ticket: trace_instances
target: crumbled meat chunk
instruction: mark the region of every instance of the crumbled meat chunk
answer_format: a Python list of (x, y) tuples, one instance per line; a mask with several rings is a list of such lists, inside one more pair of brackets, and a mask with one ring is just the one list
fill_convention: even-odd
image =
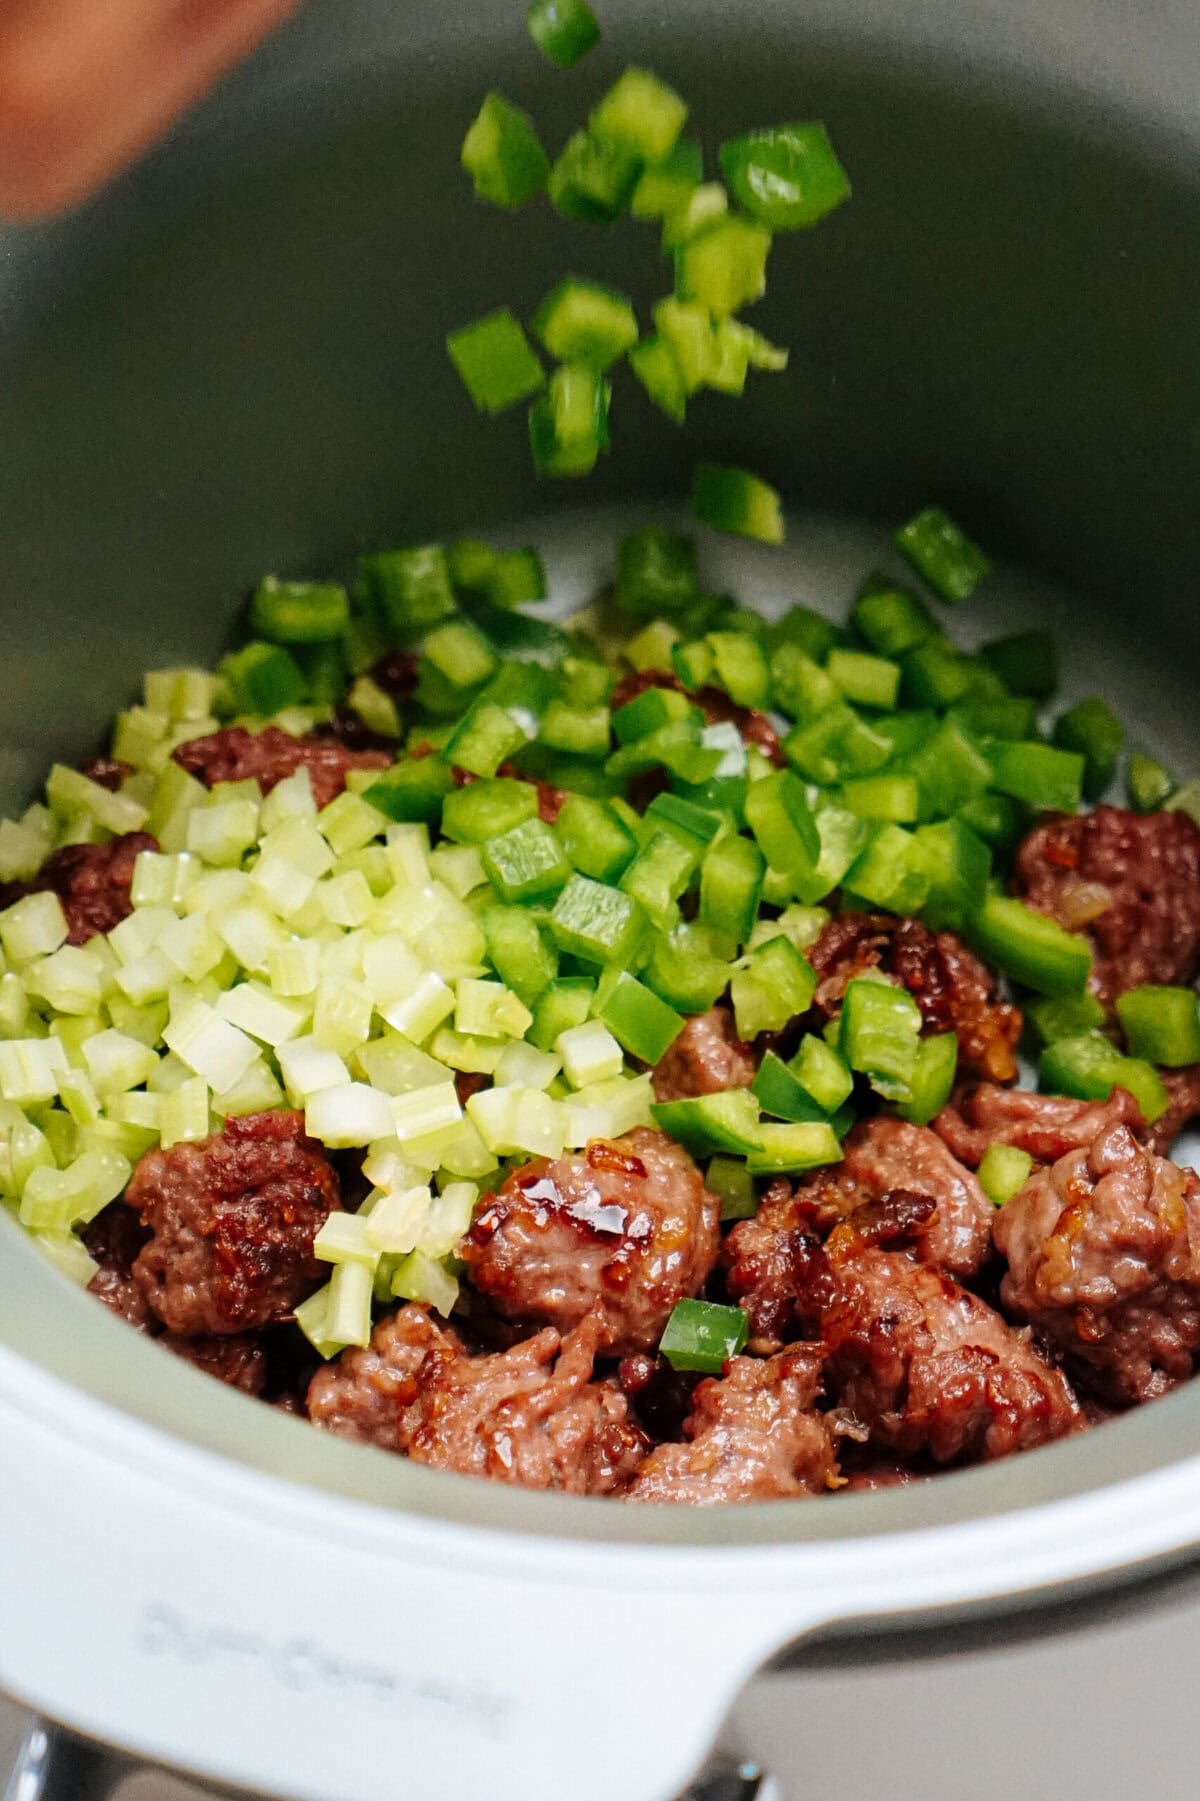
[(157, 1341), (201, 1371), (252, 1397), (262, 1396), (267, 1380), (267, 1357), (259, 1335), (252, 1333), (185, 1337), (168, 1332)]
[(345, 1349), (337, 1359), (315, 1372), (308, 1390), (308, 1411), (311, 1422), (325, 1430), (391, 1451), (399, 1450), (400, 1413), (416, 1399), (418, 1374), (430, 1349), (448, 1343), (457, 1351), (459, 1344), (456, 1334), (441, 1331), (424, 1308), (407, 1304), (375, 1326), (368, 1347)]
[(1033, 1176), (996, 1217), (993, 1237), (1009, 1266), (1000, 1291), (1003, 1304), (1036, 1326), (1102, 1398), (1121, 1403), (1152, 1400), (1191, 1374), (1200, 1336), (1200, 1179), (1140, 1145), (1127, 1126), (1118, 1124)]
[(470, 1280), (504, 1318), (527, 1326), (552, 1325), (565, 1334), (599, 1305), (608, 1351), (617, 1356), (654, 1347), (676, 1302), (696, 1294), (716, 1262), (720, 1202), (706, 1191), (700, 1173), (687, 1153), (661, 1133), (641, 1127), (615, 1141), (595, 1140), (583, 1151), (530, 1162), (509, 1176), (497, 1194), (485, 1199), (459, 1249)]
[(750, 1087), (755, 1079), (756, 1067), (750, 1048), (737, 1037), (732, 1014), (727, 1007), (717, 1006), (688, 1019), (683, 1029), (653, 1071), (653, 1084), (656, 1101), (664, 1102), (706, 1095), (730, 1089)]
[(1127, 1090), (1116, 1088), (1105, 1103), (1040, 1094), (983, 1083), (955, 1099), (933, 1120), (933, 1127), (961, 1163), (977, 1169), (991, 1143), (1002, 1143), (1024, 1150), (1038, 1162), (1052, 1162), (1072, 1149), (1085, 1148), (1113, 1123), (1125, 1123), (1140, 1134), (1145, 1130), (1140, 1108)]
[(1143, 983), (1174, 984), (1191, 982), (1200, 967), (1200, 829), (1184, 811), (1139, 814), (1102, 805), (1086, 815), (1047, 814), (1034, 825), (1017, 852), (1014, 876), (1015, 891), (1032, 907), (1089, 938), (1094, 958), (1091, 987), (1106, 1002)]
[(26, 894), (51, 891), (59, 897), (67, 923), (69, 944), (81, 947), (98, 934), (108, 933), (131, 913), (130, 889), (137, 857), (143, 851), (158, 851), (157, 841), (147, 832), (122, 834), (105, 843), (67, 845), (52, 853), (35, 876), (28, 881), (0, 884), (0, 908), (7, 907)]
[(127, 778), (133, 774), (133, 768), (130, 764), (102, 756), (93, 756), (82, 760), (78, 766), (79, 772), (110, 792), (117, 792)]
[(860, 1447), (853, 1444), (839, 1448), (840, 1481), (836, 1491), (839, 1495), (888, 1491), (927, 1480), (934, 1470), (881, 1453), (868, 1446)]
[(757, 709), (738, 705), (721, 689), (707, 685), (691, 694), (677, 676), (665, 670), (651, 669), (631, 673), (618, 682), (609, 704), (613, 712), (651, 688), (668, 689), (685, 695), (702, 710), (708, 723), (734, 723), (744, 744), (757, 746), (774, 766), (782, 767), (785, 762), (778, 734), (767, 715)]
[(401, 1413), (398, 1448), (413, 1459), (436, 1467), (532, 1488), (595, 1495), (613, 1494), (626, 1487), (646, 1453), (647, 1441), (629, 1419), (627, 1399), (613, 1383), (592, 1381), (594, 1359), (603, 1346), (605, 1327), (598, 1311), (584, 1319), (564, 1337), (551, 1327), (503, 1352), (468, 1356), (446, 1338), (430, 1352), (419, 1374), (417, 1398)]
[(384, 769), (394, 760), (394, 752), (377, 749), (353, 749), (333, 738), (296, 737), (270, 725), (255, 734), (236, 726), (180, 744), (173, 753), (175, 761), (210, 787), (219, 783), (255, 779), (264, 794), (302, 767), (308, 769), (317, 806), (322, 808), (342, 793), (349, 769)]
[(865, 1241), (853, 1230), (853, 1217), (835, 1230), (825, 1248), (813, 1237), (797, 1252), (798, 1309), (830, 1349), (825, 1381), (847, 1423), (856, 1421), (871, 1443), (904, 1457), (927, 1452), (937, 1464), (996, 1458), (1033, 1447), (1083, 1427), (1083, 1414), (1063, 1375), (1037, 1352), (1028, 1333), (1014, 1330), (990, 1306), (937, 1269)]
[(282, 1111), (229, 1119), (222, 1134), (142, 1156), (125, 1196), (154, 1235), (135, 1260), (133, 1273), (154, 1313), (172, 1331), (188, 1336), (233, 1333), (286, 1318), (319, 1278), (322, 1266), (313, 1258), (312, 1241), (330, 1212), (340, 1207), (336, 1174), (321, 1148), (303, 1135), (303, 1115)]
[(1142, 1134), (1151, 1149), (1165, 1155), (1185, 1128), (1200, 1115), (1200, 1064), (1176, 1069), (1162, 1069), (1158, 1072), (1168, 1092), (1169, 1104), (1167, 1111)]
[(695, 1391), (693, 1409), (685, 1425), (685, 1443), (659, 1445), (647, 1456), (628, 1492), (628, 1500), (702, 1505), (822, 1495), (836, 1482), (837, 1468), (829, 1419), (813, 1409), (819, 1392), (823, 1346), (799, 1345), (768, 1359), (740, 1356), (731, 1359), (722, 1378), (702, 1381)]
[(828, 1020), (839, 1011), (847, 983), (871, 969), (887, 975), (911, 993), (920, 1010), (926, 1030), (938, 1033), (955, 1030), (959, 1043), (960, 1067), (1000, 1082), (1014, 1081), (1018, 1071), (1013, 1051), (1023, 1026), (1019, 1009), (997, 998), (996, 976), (952, 932), (932, 933), (917, 920), (879, 914), (843, 913), (830, 921), (806, 954), (819, 978), (813, 1005), (819, 1019)]
[(108, 1204), (79, 1234), (87, 1249), (100, 1267), (89, 1284), (89, 1292), (131, 1325), (140, 1330), (156, 1330), (157, 1324), (150, 1312), (144, 1291), (133, 1275), (133, 1264), (151, 1235), (121, 1199)]
[(918, 1257), (964, 1277), (976, 1273), (989, 1252), (993, 1209), (972, 1173), (961, 1165), (929, 1129), (881, 1116), (858, 1124), (846, 1139), (842, 1163), (817, 1173), (794, 1192), (785, 1180), (772, 1184), (754, 1217), (736, 1224), (725, 1240), (721, 1256), (731, 1297), (748, 1312), (755, 1343), (767, 1346), (784, 1342), (792, 1328), (796, 1292), (795, 1253), (806, 1234), (827, 1232), (845, 1217), (859, 1218), (864, 1208), (894, 1195), (928, 1203), (919, 1211), (909, 1208), (906, 1229)]
[(624, 1487), (644, 1457), (648, 1442), (629, 1418), (627, 1401), (614, 1384), (590, 1379), (603, 1332), (598, 1314), (589, 1316), (564, 1339), (551, 1327), (503, 1352), (469, 1355), (455, 1331), (435, 1325), (424, 1308), (408, 1305), (375, 1327), (369, 1348), (348, 1350), (314, 1377), (308, 1393), (309, 1417), (320, 1428), (407, 1455), (432, 1466), (533, 1488), (606, 1495)]
[(619, 1385), (631, 1402), (637, 1418), (654, 1441), (679, 1440), (683, 1435), (684, 1424), (692, 1410), (694, 1390), (702, 1378), (696, 1373), (673, 1369), (663, 1356), (647, 1353), (634, 1353), (622, 1360), (617, 1371)]

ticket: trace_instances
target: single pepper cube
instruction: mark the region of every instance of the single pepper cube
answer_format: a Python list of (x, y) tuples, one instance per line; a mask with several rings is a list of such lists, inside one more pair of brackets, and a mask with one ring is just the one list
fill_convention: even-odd
[(344, 587), (331, 583), (292, 582), (266, 576), (255, 592), (250, 607), (250, 624), (261, 638), (284, 645), (329, 643), (344, 637), (349, 625), (349, 597)]
[(719, 165), (741, 210), (773, 229), (784, 230), (811, 227), (850, 197), (851, 184), (822, 123), (810, 121), (755, 131), (725, 143), (719, 150)]
[(626, 1052), (650, 1066), (658, 1064), (684, 1027), (684, 1018), (642, 983), (624, 971), (609, 971), (602, 977), (597, 989), (595, 1012)]
[(761, 1146), (747, 1154), (747, 1168), (751, 1174), (764, 1175), (799, 1173), (838, 1162), (842, 1156), (841, 1142), (833, 1122), (813, 1121), (779, 1124), (764, 1122), (760, 1128)]
[(698, 591), (695, 541), (691, 538), (654, 525), (635, 529), (620, 542), (617, 560), (616, 597), (620, 606), (627, 611), (643, 616), (671, 616), (687, 607), (696, 597)]
[(523, 330), (509, 309), (501, 308), (446, 336), (447, 352), (477, 409), (494, 416), (542, 389), (545, 381), (544, 371)]
[(683, 1300), (676, 1305), (668, 1321), (659, 1345), (661, 1354), (674, 1370), (719, 1375), (729, 1359), (737, 1355), (747, 1342), (749, 1323), (747, 1314), (742, 1309), (696, 1300)]
[(382, 621), (393, 637), (402, 642), (419, 636), (455, 612), (456, 603), (444, 550), (439, 543), (364, 556), (360, 566), (368, 592)]
[(897, 1110), (902, 1117), (917, 1125), (926, 1125), (942, 1110), (950, 1096), (957, 1068), (958, 1040), (955, 1032), (951, 1031), (919, 1040), (913, 1071), (909, 1081), (907, 1098), (897, 1100)]
[(1200, 1008), (1195, 990), (1188, 988), (1143, 984), (1118, 997), (1115, 1007), (1132, 1055), (1158, 1065), (1176, 1068), (1200, 1063)]
[(533, 0), (526, 13), (527, 29), (534, 42), (547, 57), (563, 69), (570, 68), (600, 41), (601, 33), (596, 17), (586, 0)]
[(601, 451), (609, 447), (608, 420), (609, 386), (595, 369), (583, 364), (563, 364), (554, 372), (547, 393), (534, 401), (529, 414), (529, 435), (534, 464), (539, 474), (554, 477), (582, 476), (591, 472)]
[(1024, 1185), (1033, 1169), (1033, 1157), (1016, 1146), (997, 1142), (988, 1146), (977, 1172), (980, 1185), (994, 1205), (1001, 1206), (1014, 1197)]
[(1124, 738), (1124, 729), (1112, 711), (1102, 699), (1091, 697), (1081, 701), (1061, 715), (1054, 725), (1053, 743), (1061, 748), (1081, 754), (1084, 759), (1083, 793), (1088, 800), (1097, 801), (1111, 782)]
[(1091, 971), (1092, 955), (1086, 940), (1011, 897), (991, 893), (968, 921), (968, 935), (981, 956), (1026, 986), (1050, 996), (1082, 995)]
[(777, 490), (750, 472), (733, 466), (701, 463), (695, 473), (692, 494), (692, 514), (701, 522), (720, 530), (771, 544), (782, 544), (786, 535), (783, 519), (781, 498)]
[(560, 949), (587, 963), (625, 967), (632, 959), (645, 933), (647, 922), (643, 909), (635, 899), (615, 888), (576, 873), (571, 875), (555, 903), (550, 919), (550, 928)]
[(728, 315), (759, 298), (765, 290), (767, 260), (771, 245), (771, 234), (764, 227), (735, 215), (726, 215), (678, 248), (676, 255), (676, 286), (678, 298), (699, 300), (716, 316)]
[(980, 654), (985, 663), (999, 678), (1010, 693), (1040, 701), (1048, 699), (1057, 689), (1059, 678), (1057, 646), (1049, 633), (1036, 629), (1009, 635), (982, 645)]
[(638, 326), (633, 307), (625, 296), (599, 284), (569, 277), (558, 284), (543, 301), (534, 316), (532, 328), (549, 353), (562, 363), (582, 363), (603, 372), (638, 341)]
[(990, 571), (990, 562), (944, 511), (929, 507), (896, 532), (896, 544), (932, 589), (945, 602), (956, 603), (968, 599)]
[(857, 977), (846, 986), (839, 1030), (839, 1052), (851, 1069), (866, 1075), (878, 1092), (890, 1099), (907, 1100), (916, 1062), (922, 1015), (911, 995), (887, 982)]
[(694, 1156), (701, 1157), (714, 1152), (725, 1151), (746, 1154), (761, 1145), (761, 1126), (758, 1101), (749, 1089), (739, 1088), (682, 1100), (652, 1104), (651, 1111), (657, 1124)]
[(589, 119), (589, 129), (594, 138), (633, 155), (641, 162), (659, 162), (670, 153), (679, 137), (688, 114), (687, 105), (678, 94), (648, 71), (629, 66), (594, 108)]
[(521, 205), (546, 185), (550, 164), (530, 117), (495, 92), (488, 94), (464, 139), (461, 152), (462, 166), (472, 178), (477, 197), (496, 205), (512, 209)]
[(653, 334), (635, 345), (628, 353), (628, 362), (631, 370), (651, 401), (675, 423), (683, 423), (686, 416), (688, 386), (672, 346), (663, 335)]
[(635, 217), (646, 219), (659, 218), (676, 209), (703, 180), (703, 154), (700, 144), (690, 140), (679, 140), (665, 157), (652, 162), (643, 170), (633, 194), (630, 209)]
[(641, 165), (637, 155), (619, 145), (599, 140), (585, 129), (572, 135), (551, 170), (546, 189), (552, 204), (562, 215), (598, 224), (611, 224), (626, 210), (637, 181)]
[(232, 691), (239, 710), (266, 718), (303, 701), (308, 690), (303, 670), (283, 646), (253, 640), (223, 660), (221, 670)]
[(571, 867), (560, 841), (552, 828), (539, 819), (527, 819), (506, 832), (486, 840), (481, 849), (483, 866), (490, 881), (505, 902), (526, 904), (551, 899), (560, 893), (572, 875)]

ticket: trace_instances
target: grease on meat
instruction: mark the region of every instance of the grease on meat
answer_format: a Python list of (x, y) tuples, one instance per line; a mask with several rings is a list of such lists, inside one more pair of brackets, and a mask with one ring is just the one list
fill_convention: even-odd
[(660, 1132), (639, 1128), (616, 1141), (594, 1140), (585, 1151), (532, 1161), (510, 1175), (496, 1195), (485, 1198), (459, 1248), (471, 1283), (504, 1319), (528, 1327), (547, 1325), (567, 1334), (598, 1305), (608, 1352), (617, 1356), (654, 1348), (677, 1301), (697, 1294), (717, 1259), (720, 1208), (688, 1153)]

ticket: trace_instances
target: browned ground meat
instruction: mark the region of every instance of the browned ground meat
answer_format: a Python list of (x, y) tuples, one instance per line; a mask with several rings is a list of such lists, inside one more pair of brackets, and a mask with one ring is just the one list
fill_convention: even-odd
[(117, 792), (128, 777), (133, 774), (133, 768), (130, 764), (101, 756), (94, 756), (82, 760), (78, 766), (79, 772), (94, 782), (112, 792)]
[(697, 1373), (674, 1370), (663, 1356), (646, 1353), (635, 1353), (621, 1360), (617, 1374), (620, 1387), (630, 1400), (638, 1420), (653, 1440), (678, 1440), (682, 1438), (684, 1425), (692, 1409), (692, 1396), (701, 1378)]
[(303, 1115), (282, 1110), (228, 1120), (224, 1132), (199, 1142), (148, 1152), (140, 1161), (124, 1197), (154, 1234), (134, 1263), (134, 1274), (154, 1312), (170, 1330), (186, 1335), (235, 1333), (287, 1317), (320, 1277), (321, 1266), (312, 1255), (312, 1240), (330, 1212), (340, 1207), (336, 1174), (320, 1146), (303, 1136)]
[(223, 1383), (253, 1397), (262, 1396), (267, 1380), (267, 1357), (258, 1334), (250, 1333), (217, 1336), (185, 1337), (167, 1332), (159, 1341), (165, 1347)]
[(1015, 891), (1033, 907), (1090, 939), (1094, 957), (1091, 987), (1107, 1002), (1140, 983), (1190, 983), (1200, 966), (1200, 828), (1182, 811), (1141, 814), (1102, 805), (1086, 816), (1048, 814), (1037, 822), (1018, 849), (1014, 879)]
[(598, 1314), (589, 1316), (564, 1339), (551, 1327), (503, 1352), (471, 1356), (453, 1329), (436, 1325), (423, 1308), (409, 1305), (378, 1324), (367, 1350), (348, 1350), (313, 1378), (308, 1395), (309, 1418), (319, 1427), (439, 1467), (534, 1488), (607, 1495), (624, 1487), (644, 1457), (648, 1441), (629, 1418), (627, 1400), (613, 1384), (590, 1380), (603, 1329)]
[(408, 1304), (376, 1324), (368, 1347), (348, 1349), (314, 1375), (308, 1390), (308, 1413), (312, 1422), (323, 1429), (394, 1452), (399, 1449), (400, 1413), (417, 1397), (416, 1379), (428, 1351), (449, 1337), (457, 1347), (457, 1336), (442, 1332), (424, 1308)]
[(130, 889), (137, 857), (142, 851), (157, 851), (158, 843), (149, 833), (135, 832), (117, 836), (106, 843), (69, 845), (54, 852), (30, 881), (0, 884), (0, 908), (9, 906), (24, 895), (36, 892), (53, 892), (59, 897), (68, 926), (69, 943), (80, 947), (94, 936), (109, 932), (131, 913)]
[(1165, 1155), (1183, 1130), (1200, 1114), (1200, 1064), (1177, 1069), (1163, 1069), (1159, 1071), (1170, 1098), (1169, 1109), (1142, 1134), (1152, 1150)]
[(927, 1480), (934, 1471), (919, 1464), (902, 1462), (898, 1458), (880, 1453), (869, 1446), (845, 1445), (839, 1449), (840, 1481), (836, 1491), (840, 1495), (881, 1492)]
[(814, 1005), (818, 1016), (826, 1021), (838, 1012), (847, 983), (871, 968), (879, 970), (908, 990), (919, 1005), (926, 1030), (934, 1032), (955, 1031), (959, 1039), (960, 1067), (1001, 1082), (1014, 1081), (1018, 1071), (1013, 1051), (1023, 1026), (1020, 1011), (998, 997), (995, 975), (950, 931), (934, 935), (918, 921), (879, 914), (844, 913), (830, 921), (807, 954), (819, 978)]
[(613, 1383), (591, 1381), (594, 1359), (603, 1344), (605, 1327), (598, 1311), (586, 1318), (564, 1337), (551, 1327), (503, 1352), (469, 1356), (447, 1335), (430, 1352), (418, 1376), (416, 1399), (401, 1413), (398, 1448), (413, 1459), (437, 1467), (533, 1488), (594, 1495), (612, 1494), (624, 1488), (645, 1456), (648, 1441), (629, 1419), (627, 1399)]
[(393, 752), (376, 749), (354, 750), (332, 738), (296, 737), (270, 725), (255, 734), (236, 726), (179, 745), (172, 755), (179, 764), (211, 787), (220, 783), (254, 778), (264, 794), (302, 767), (308, 769), (317, 806), (324, 807), (342, 792), (349, 769), (383, 769), (393, 762)]
[(933, 1128), (962, 1163), (977, 1169), (991, 1143), (1002, 1143), (1022, 1149), (1040, 1162), (1052, 1162), (1072, 1149), (1085, 1148), (1113, 1123), (1125, 1123), (1140, 1134), (1145, 1130), (1140, 1109), (1130, 1093), (1116, 1088), (1106, 1102), (1093, 1102), (1002, 1088), (986, 1082), (956, 1098), (934, 1119)]
[(100, 1266), (89, 1285), (89, 1291), (105, 1305), (138, 1330), (156, 1329), (144, 1292), (132, 1273), (134, 1261), (151, 1236), (138, 1218), (121, 1199), (108, 1204), (80, 1234), (87, 1249)]
[(754, 1217), (736, 1224), (723, 1243), (722, 1260), (731, 1297), (749, 1313), (755, 1343), (765, 1347), (783, 1342), (792, 1330), (796, 1290), (795, 1255), (806, 1234), (824, 1232), (864, 1207), (895, 1195), (928, 1202), (919, 1219), (910, 1208), (915, 1254), (964, 1277), (976, 1273), (988, 1254), (993, 1210), (971, 1172), (960, 1165), (931, 1130), (882, 1117), (860, 1123), (847, 1137), (843, 1163), (818, 1173), (793, 1193), (786, 1180), (772, 1184)]
[(826, 1493), (836, 1480), (837, 1468), (829, 1419), (813, 1410), (820, 1388), (823, 1346), (799, 1345), (768, 1359), (740, 1356), (731, 1360), (722, 1379), (703, 1380), (695, 1391), (693, 1410), (685, 1425), (685, 1443), (658, 1445), (644, 1461), (627, 1494), (630, 1501), (687, 1503), (692, 1505), (802, 1497)]
[(996, 1458), (1031, 1448), (1083, 1426), (1082, 1412), (1064, 1377), (1035, 1350), (1028, 1333), (1014, 1330), (986, 1303), (935, 1268), (862, 1241), (844, 1224), (823, 1249), (815, 1238), (797, 1258), (801, 1314), (817, 1328), (830, 1351), (825, 1380), (842, 1413), (865, 1429), (871, 1442), (903, 1457), (926, 1452), (938, 1463)]
[(677, 1300), (696, 1294), (716, 1260), (720, 1202), (705, 1190), (700, 1172), (686, 1152), (660, 1132), (639, 1128), (617, 1141), (594, 1140), (586, 1150), (551, 1160), (536, 1159), (510, 1175), (496, 1195), (486, 1198), (459, 1248), (470, 1280), (504, 1318), (527, 1326), (552, 1325), (565, 1334), (599, 1304), (609, 1352), (617, 1356), (654, 1347)]
[(688, 1019), (682, 1031), (653, 1071), (653, 1084), (656, 1100), (663, 1102), (715, 1093), (729, 1089), (750, 1087), (755, 1080), (756, 1067), (750, 1048), (737, 1037), (732, 1013), (727, 1007), (717, 1006)]
[(995, 1217), (995, 1243), (1010, 1265), (1001, 1290), (1003, 1303), (1050, 1338), (1103, 1399), (1132, 1403), (1153, 1399), (1191, 1374), (1194, 1354), (1200, 1343), (1200, 1179), (1140, 1146), (1128, 1127), (1118, 1124), (1033, 1177)]
[[(756, 709), (738, 705), (721, 689), (707, 685), (688, 696), (702, 710), (708, 723), (729, 722), (735, 725), (744, 743), (755, 745), (777, 767), (785, 763), (778, 734), (767, 715)], [(659, 688), (689, 694), (682, 682), (672, 672), (653, 669), (630, 673), (618, 683), (612, 694), (610, 705), (614, 712), (650, 688)]]

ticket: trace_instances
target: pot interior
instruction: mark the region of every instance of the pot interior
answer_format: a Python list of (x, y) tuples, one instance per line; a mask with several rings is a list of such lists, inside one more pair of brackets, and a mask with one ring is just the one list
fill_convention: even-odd
[[(1200, 145), (1171, 114), (1171, 83), (1133, 53), (1111, 92), (1103, 7), (1063, 8), (1064, 33), (1039, 39), (1035, 11), (1015, 3), (972, 25), (947, 23), (936, 6), (808, 8), (761, 0), (753, 16), (704, 4), (650, 11), (612, 0), (602, 50), (568, 78), (538, 61), (511, 11), (473, 0), (435, 37), (402, 6), (319, 0), (146, 166), (69, 221), (0, 239), (0, 570), (6, 652), (0, 676), (0, 806), (23, 806), (50, 762), (91, 752), (148, 667), (215, 657), (256, 577), (348, 569), (358, 551), (466, 532), (545, 544), (560, 607), (588, 598), (628, 517), (676, 508), (699, 458), (745, 463), (780, 485), (794, 510), (786, 552), (705, 547), (714, 578), (763, 606), (803, 599), (841, 613), (896, 522), (936, 498), (1009, 566), (989, 605), (952, 622), (967, 642), (1044, 618), (1059, 630), (1074, 691), (1107, 693), (1146, 745), (1186, 775), (1197, 763), (1189, 678), (1200, 642), (1191, 589), (1200, 561), (1200, 333)], [(503, 303), (524, 317), (565, 270), (619, 282), (646, 304), (667, 286), (653, 231), (630, 223), (607, 233), (561, 220), (542, 204), (513, 216), (474, 206), (457, 161), (463, 129), (488, 86), (531, 108), (554, 146), (626, 61), (647, 62), (690, 97), (710, 154), (733, 131), (781, 118), (823, 117), (855, 181), (855, 200), (815, 233), (778, 239), (757, 326), (793, 351), (790, 372), (731, 400), (698, 399), (683, 433), (654, 412), (630, 379), (613, 398), (614, 453), (583, 492), (533, 482), (520, 413), (485, 423), (472, 410), (442, 352), (445, 331)], [(361, 1497), (515, 1528), (680, 1541), (821, 1537), (963, 1517), (1096, 1485), (1169, 1460), (1200, 1426), (1200, 1390), (1189, 1390), (1074, 1444), (895, 1495), (712, 1521), (498, 1493), (325, 1441), (177, 1367), (73, 1292), (0, 1217), (0, 1341), (129, 1412), (253, 1464)]]

